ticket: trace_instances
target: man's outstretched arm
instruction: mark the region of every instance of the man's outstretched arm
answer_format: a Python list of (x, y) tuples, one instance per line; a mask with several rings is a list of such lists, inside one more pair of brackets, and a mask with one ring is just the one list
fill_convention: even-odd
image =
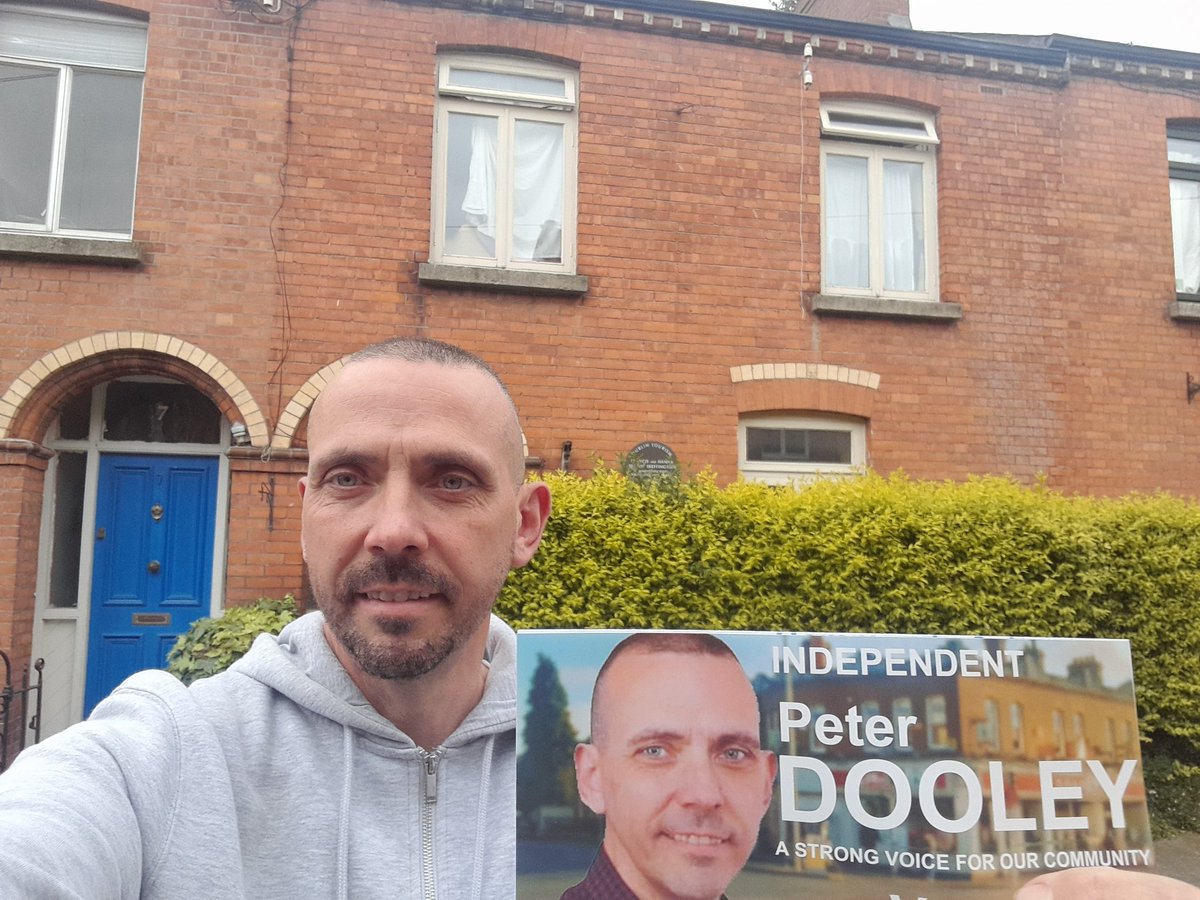
[(1200, 900), (1200, 888), (1161, 875), (1099, 867), (1074, 869), (1045, 874), (1031, 880), (1016, 893), (1014, 900)]

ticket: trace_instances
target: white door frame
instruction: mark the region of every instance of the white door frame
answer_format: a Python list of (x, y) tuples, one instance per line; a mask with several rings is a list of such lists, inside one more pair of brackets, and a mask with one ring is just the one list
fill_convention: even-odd
[[(218, 462), (210, 615), (216, 615), (223, 611), (228, 532), (230, 437), (228, 423), (222, 421), (219, 444), (154, 443), (135, 441), (110, 441), (103, 439), (103, 414), (108, 382), (93, 388), (89, 434), (85, 440), (60, 440), (56, 434), (44, 443), (53, 450), (86, 453), (78, 590), (75, 607), (51, 607), (49, 603), (51, 562), (53, 558), (55, 502), (58, 462), (57, 455), (49, 460), (45, 474), (39, 546), (32, 647), (32, 659), (45, 658), (41, 735), (42, 739), (81, 720), (84, 700), (92, 581), (98, 478), (101, 453), (131, 453), (173, 456), (217, 456)], [(112, 381), (184, 382), (156, 377), (118, 376)]]

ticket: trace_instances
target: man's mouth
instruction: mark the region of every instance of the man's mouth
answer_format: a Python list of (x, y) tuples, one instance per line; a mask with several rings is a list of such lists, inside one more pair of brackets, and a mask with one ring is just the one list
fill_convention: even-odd
[(368, 600), (389, 603), (400, 603), (424, 600), (429, 600), (435, 596), (435, 592), (413, 589), (372, 589), (359, 594)]
[(725, 843), (725, 838), (716, 835), (704, 833), (680, 832), (673, 832), (669, 831), (665, 833), (669, 839), (675, 842), (691, 846), (715, 846)]

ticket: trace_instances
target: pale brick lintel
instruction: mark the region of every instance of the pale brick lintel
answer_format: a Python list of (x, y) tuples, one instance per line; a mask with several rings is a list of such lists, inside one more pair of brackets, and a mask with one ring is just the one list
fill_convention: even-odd
[(831, 381), (874, 390), (878, 390), (880, 383), (880, 375), (874, 372), (841, 366), (813, 363), (762, 363), (736, 366), (730, 368), (731, 382), (736, 383), (753, 381), (790, 380)]
[(776, 362), (744, 365), (731, 368), (733, 400), (739, 414), (768, 411), (812, 411), (854, 416), (870, 420), (881, 381), (880, 375), (874, 372), (829, 364)]

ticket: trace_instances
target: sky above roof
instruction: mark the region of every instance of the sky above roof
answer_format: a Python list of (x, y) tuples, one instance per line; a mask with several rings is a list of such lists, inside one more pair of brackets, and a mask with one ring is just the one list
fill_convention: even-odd
[[(1099, 3), (1094, 0), (1006, 0), (1002, 3), (985, 3), (974, 0), (910, 0), (910, 17), (914, 28), (923, 31), (992, 34), (1060, 34), (1105, 41), (1176, 50), (1200, 54), (1200, 0), (1139, 0), (1134, 4)], [(770, 0), (723, 0), (728, 3), (770, 10)]]
[(1200, 53), (1200, 4), (1195, 0), (1141, 0), (1134, 4), (1098, 3), (1093, 0), (1007, 0), (1003, 3), (977, 3), (960, 0), (910, 0), (910, 16), (914, 28), (925, 31), (1034, 34), (1064, 34), (1091, 39)]

